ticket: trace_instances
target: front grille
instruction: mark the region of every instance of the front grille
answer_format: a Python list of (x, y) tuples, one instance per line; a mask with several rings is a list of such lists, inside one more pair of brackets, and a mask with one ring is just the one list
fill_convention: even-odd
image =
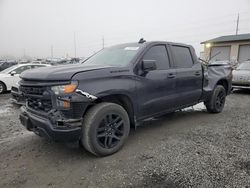
[(35, 98), (29, 98), (28, 97), (27, 102), (28, 107), (29, 107), (35, 110), (38, 110), (47, 112), (51, 110), (52, 109), (52, 105), (51, 100), (46, 100)]
[(20, 89), (24, 94), (33, 95), (43, 95), (43, 93), (46, 89), (46, 87), (39, 87), (25, 86), (21, 86)]
[(51, 110), (52, 108), (52, 103), (51, 98), (49, 94), (46, 90), (46, 87), (28, 86), (21, 86), (20, 89), (22, 93), (23, 93), (25, 97), (27, 102), (27, 106), (35, 110), (37, 110), (47, 112)]

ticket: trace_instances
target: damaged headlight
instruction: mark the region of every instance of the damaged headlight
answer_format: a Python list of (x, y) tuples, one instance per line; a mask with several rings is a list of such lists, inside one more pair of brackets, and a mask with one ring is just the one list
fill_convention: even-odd
[(56, 95), (68, 94), (73, 93), (75, 92), (78, 86), (78, 82), (76, 81), (71, 81), (71, 83), (67, 85), (52, 86), (51, 89)]

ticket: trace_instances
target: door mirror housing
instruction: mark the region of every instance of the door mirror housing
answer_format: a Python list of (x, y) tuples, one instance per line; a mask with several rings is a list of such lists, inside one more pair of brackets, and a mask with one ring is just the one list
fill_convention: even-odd
[(12, 76), (14, 76), (16, 73), (16, 71), (11, 71), (10, 74)]
[(142, 70), (149, 72), (148, 71), (156, 70), (157, 66), (156, 68), (156, 61), (154, 60), (143, 60), (142, 63)]

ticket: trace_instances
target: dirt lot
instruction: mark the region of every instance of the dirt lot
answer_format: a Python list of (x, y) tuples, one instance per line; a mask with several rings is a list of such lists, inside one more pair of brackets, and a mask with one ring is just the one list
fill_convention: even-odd
[(122, 150), (114, 155), (103, 158), (97, 158), (83, 150), (76, 144), (51, 143), (25, 130), (18, 121), (19, 108), (11, 104), (9, 100), (9, 94), (0, 95), (0, 187), (98, 187), (246, 187), (250, 185), (250, 92), (242, 92), (238, 91), (228, 97), (224, 112), (220, 114), (209, 114), (202, 108), (194, 109), (190, 108), (184, 111), (162, 117), (155, 120), (146, 122), (144, 126), (132, 131), (126, 144)]

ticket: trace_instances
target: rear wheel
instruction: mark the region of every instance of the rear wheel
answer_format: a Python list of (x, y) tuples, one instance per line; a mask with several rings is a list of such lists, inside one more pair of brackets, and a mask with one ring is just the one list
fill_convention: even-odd
[(129, 119), (127, 112), (119, 105), (112, 103), (100, 103), (91, 108), (87, 113), (84, 118), (83, 125), (83, 133), (82, 137), (81, 142), (85, 149), (97, 156), (104, 156), (112, 154), (118, 151), (123, 145), (128, 136), (130, 130), (130, 126)]
[(6, 91), (6, 87), (4, 83), (2, 82), (0, 82), (0, 94), (4, 93)]
[(213, 92), (213, 93), (210, 99), (206, 102), (205, 101), (205, 105), (206, 107), (208, 112), (213, 113), (219, 113), (223, 110), (226, 98), (226, 92), (224, 87), (220, 85), (217, 85)]

